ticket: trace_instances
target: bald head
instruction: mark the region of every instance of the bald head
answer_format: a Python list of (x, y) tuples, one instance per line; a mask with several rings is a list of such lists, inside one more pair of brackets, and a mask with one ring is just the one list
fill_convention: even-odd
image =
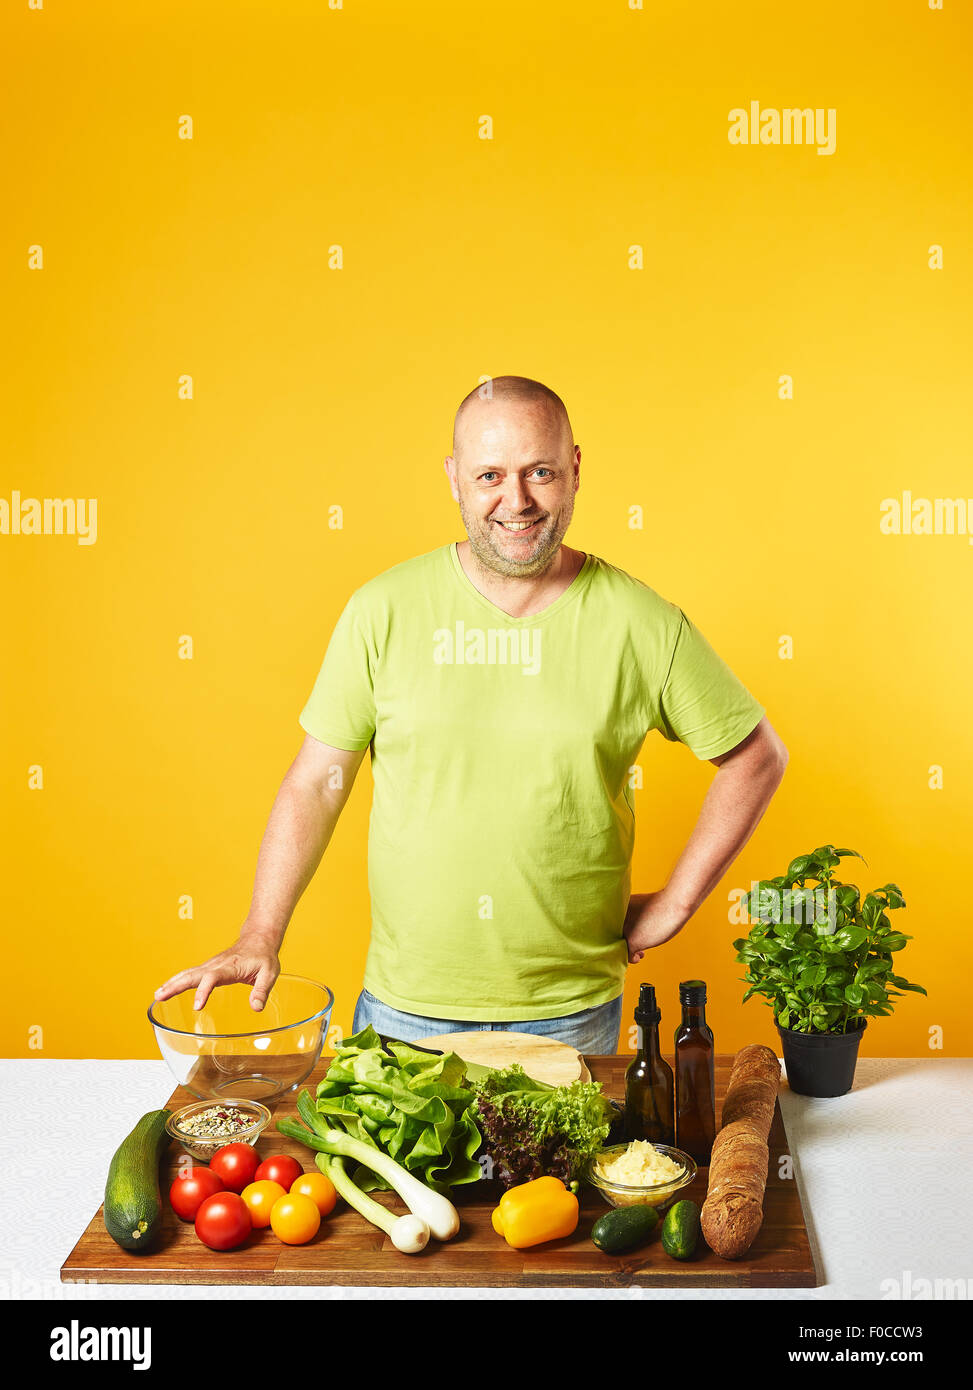
[(473, 428), (486, 422), (506, 405), (526, 405), (545, 414), (556, 424), (562, 446), (569, 449), (573, 441), (572, 429), (566, 408), (560, 397), (543, 383), (524, 377), (508, 375), (489, 379), (469, 393), (459, 405), (454, 421), (452, 454), (457, 460), (461, 460), (464, 443)]
[(556, 560), (562, 540), (572, 516), (580, 459), (565, 406), (556, 393), (536, 380), (515, 376), (493, 377), (462, 400), (454, 421), (453, 454), (444, 461), (454, 499), (459, 506), (472, 552), (481, 567), (507, 577), (531, 578), (544, 573)]

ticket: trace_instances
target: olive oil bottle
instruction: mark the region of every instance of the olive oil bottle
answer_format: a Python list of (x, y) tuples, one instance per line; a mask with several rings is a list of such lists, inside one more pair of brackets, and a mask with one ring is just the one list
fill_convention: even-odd
[(705, 1019), (706, 983), (700, 980), (682, 981), (679, 987), (683, 1018), (675, 1033), (676, 1123), (676, 1144), (700, 1165), (708, 1165), (715, 1136), (715, 1087), (713, 1034)]
[(657, 1005), (654, 986), (642, 983), (635, 1015), (638, 1032), (636, 1054), (626, 1071), (625, 1100), (625, 1141), (642, 1140), (671, 1146), (675, 1143), (674, 1124), (674, 1074), (660, 1054), (658, 1029), (661, 1013)]

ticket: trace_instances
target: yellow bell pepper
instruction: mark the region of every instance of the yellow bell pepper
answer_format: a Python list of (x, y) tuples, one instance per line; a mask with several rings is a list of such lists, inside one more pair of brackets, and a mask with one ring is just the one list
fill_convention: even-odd
[(571, 1235), (577, 1227), (579, 1216), (579, 1201), (560, 1179), (545, 1176), (509, 1189), (504, 1195), (492, 1215), (493, 1228), (514, 1248), (520, 1249)]

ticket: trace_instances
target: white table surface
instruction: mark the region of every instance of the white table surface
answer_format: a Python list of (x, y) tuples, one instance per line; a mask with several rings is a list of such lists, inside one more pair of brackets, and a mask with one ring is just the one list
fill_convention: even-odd
[(973, 1171), (973, 1058), (859, 1059), (853, 1092), (832, 1101), (795, 1096), (782, 1084), (780, 1102), (821, 1286), (815, 1289), (733, 1290), (595, 1290), (413, 1289), (61, 1284), (58, 1271), (100, 1203), (110, 1156), (143, 1112), (163, 1106), (174, 1086), (164, 1061), (0, 1060), (3, 1123), (0, 1127), (0, 1164), (7, 1180), (0, 1187), (0, 1299), (297, 1299), (420, 1298), (672, 1300), (812, 1300), (916, 1297), (916, 1280), (968, 1280), (973, 1294), (973, 1208), (969, 1184)]

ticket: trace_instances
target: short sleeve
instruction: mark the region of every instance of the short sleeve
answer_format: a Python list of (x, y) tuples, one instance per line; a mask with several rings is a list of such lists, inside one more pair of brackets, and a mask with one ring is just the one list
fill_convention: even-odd
[(366, 627), (358, 598), (353, 595), (336, 623), (320, 670), (299, 721), (305, 732), (327, 745), (349, 751), (361, 750), (368, 746), (375, 732), (374, 655), (367, 637)]
[(680, 609), (681, 619), (669, 670), (660, 701), (660, 730), (667, 739), (684, 743), (700, 759), (709, 759), (726, 753), (743, 741), (756, 727), (765, 713), (763, 708), (714, 650), (696, 627)]

